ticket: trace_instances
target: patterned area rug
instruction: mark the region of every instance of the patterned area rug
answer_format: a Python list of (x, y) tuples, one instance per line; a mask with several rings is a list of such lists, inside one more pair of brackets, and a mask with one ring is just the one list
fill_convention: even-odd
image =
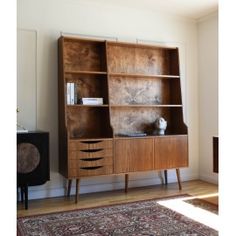
[[(218, 235), (218, 231), (198, 222), (197, 222), (158, 203), (161, 199), (155, 199), (153, 200), (148, 200), (116, 205), (93, 208), (69, 211), (48, 214), (28, 217), (22, 217), (17, 219), (17, 235), (22, 236), (67, 236), (72, 235), (95, 236), (107, 235), (120, 236), (158, 235), (173, 236), (213, 236)], [(193, 201), (189, 204), (197, 204), (202, 206), (207, 205), (209, 211), (212, 204), (208, 205), (207, 202), (202, 203), (198, 198), (197, 203)], [(175, 198), (179, 200), (180, 196)]]

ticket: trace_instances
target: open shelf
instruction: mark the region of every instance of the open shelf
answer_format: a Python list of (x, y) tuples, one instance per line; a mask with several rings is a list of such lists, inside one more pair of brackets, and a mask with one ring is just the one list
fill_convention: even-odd
[(135, 44), (126, 44), (112, 43), (108, 43), (107, 48), (108, 73), (121, 74), (133, 75), (138, 77), (143, 75), (152, 76), (162, 75), (173, 76), (179, 76), (179, 66), (178, 49), (174, 48), (152, 47), (148, 47), (142, 46)]
[(108, 73), (104, 71), (77, 71), (79, 70), (75, 71), (75, 70), (73, 71), (65, 71), (65, 74), (73, 74), (88, 75), (105, 75)]
[(64, 71), (73, 72), (81, 71), (90, 72), (102, 72), (106, 71), (106, 59), (105, 42), (95, 41), (89, 41), (76, 39), (72, 40), (71, 39), (63, 38), (63, 59)]
[(187, 132), (186, 128), (183, 122), (182, 106), (176, 107), (157, 107), (153, 106), (147, 107), (148, 106), (141, 107), (125, 106), (121, 106), (117, 107), (112, 105), (111, 110), (111, 123), (115, 134), (130, 133), (134, 133), (138, 132), (145, 133), (148, 135), (155, 135), (156, 129), (155, 124), (156, 118), (163, 117), (167, 121), (167, 125), (166, 134), (186, 134)]
[(149, 44), (142, 44), (144, 43), (140, 44), (136, 43), (137, 44), (125, 42), (115, 42), (109, 41), (108, 44), (110, 46), (128, 47), (131, 48), (139, 48), (152, 49), (156, 50), (159, 49), (163, 49), (174, 50), (178, 49), (176, 47), (164, 46), (155, 45)]
[(82, 108), (89, 107), (93, 107), (97, 108), (100, 107), (105, 108), (103, 107), (108, 107), (108, 104), (98, 105), (89, 105), (79, 104), (76, 104), (72, 105), (66, 105), (69, 107), (73, 107), (77, 108), (75, 107)]
[(178, 107), (182, 108), (182, 105), (176, 104), (169, 104), (163, 105), (165, 104), (156, 105), (140, 104), (136, 104), (122, 105), (116, 104), (118, 105), (111, 105), (111, 107), (117, 108), (121, 107), (119, 108), (123, 108), (128, 107), (126, 108), (133, 107), (140, 108), (144, 107), (149, 108), (156, 108), (154, 107), (159, 108), (157, 107), (162, 108), (160, 107), (165, 108)]
[[(102, 137), (105, 138), (112, 137), (112, 131), (110, 126), (109, 117), (109, 110), (107, 106), (90, 106), (78, 105), (75, 105), (71, 106), (67, 106), (67, 126), (69, 137), (70, 138), (98, 138)], [(80, 122), (77, 121), (79, 120)]]
[(178, 75), (153, 75), (149, 74), (151, 75), (145, 74), (138, 74), (122, 73), (108, 73), (109, 76), (124, 77), (129, 77), (144, 78), (155, 78), (170, 79), (178, 79), (181, 77)]
[[(65, 86), (66, 88), (66, 83), (72, 82), (76, 84), (76, 89), (77, 89), (76, 93), (79, 102), (79, 98), (86, 97), (103, 98), (104, 105), (108, 105), (108, 86), (107, 77), (105, 74), (85, 73), (69, 73), (65, 75)], [(83, 104), (76, 104), (77, 106)]]
[(111, 76), (113, 77), (109, 77), (109, 98), (111, 106), (115, 105), (122, 106), (120, 105), (141, 106), (151, 106), (172, 105), (174, 106), (182, 104), (181, 99), (180, 87), (180, 83), (179, 79), (169, 80), (171, 79), (164, 79), (164, 80), (157, 78), (148, 79), (139, 77), (138, 79), (135, 77)]
[[(72, 141), (82, 141), (80, 140), (85, 141), (91, 141), (91, 137), (85, 138), (87, 137), (82, 138), (70, 137), (69, 140)], [(112, 137), (106, 137), (102, 136), (100, 137), (92, 138), (92, 141), (100, 141), (101, 139), (106, 140), (112, 140), (113, 138), (114, 137), (110, 138)]]
[(149, 139), (151, 138), (152, 139), (156, 137), (162, 137), (177, 136), (187, 136), (187, 134), (170, 133), (169, 133), (164, 134), (166, 135), (159, 135), (149, 134), (145, 136), (121, 136), (117, 134), (114, 135), (114, 138), (117, 139), (139, 139), (148, 138), (146, 139), (150, 138)]

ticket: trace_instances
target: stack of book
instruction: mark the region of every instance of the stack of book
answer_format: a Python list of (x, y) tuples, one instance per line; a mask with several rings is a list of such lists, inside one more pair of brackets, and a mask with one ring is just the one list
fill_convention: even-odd
[(77, 104), (77, 87), (76, 83), (67, 83), (67, 103), (68, 105), (72, 105)]
[(91, 97), (87, 98), (81, 98), (80, 100), (80, 104), (87, 105), (103, 105), (103, 98), (98, 98)]

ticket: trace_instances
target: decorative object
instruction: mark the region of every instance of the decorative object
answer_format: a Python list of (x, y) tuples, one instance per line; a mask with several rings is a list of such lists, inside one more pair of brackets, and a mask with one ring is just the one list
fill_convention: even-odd
[(147, 200), (123, 204), (84, 209), (47, 214), (35, 216), (18, 218), (17, 222), (18, 234), (16, 235), (23, 236), (37, 235), (46, 236), (79, 235), (108, 235), (130, 236), (145, 235), (190, 235), (213, 236), (218, 235), (217, 231), (209, 227), (191, 219), (162, 205), (161, 201), (174, 200), (183, 202), (191, 197), (188, 195), (183, 195), (163, 199)]
[(158, 118), (155, 122), (155, 126), (157, 129), (157, 133), (160, 135), (164, 135), (165, 133), (165, 132), (167, 125), (167, 121), (162, 117)]

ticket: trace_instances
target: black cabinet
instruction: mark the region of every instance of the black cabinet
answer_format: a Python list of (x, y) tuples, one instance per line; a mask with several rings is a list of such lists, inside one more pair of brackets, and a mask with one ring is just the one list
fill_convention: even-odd
[(17, 187), (21, 187), (21, 198), (23, 202), (23, 193), (25, 193), (25, 208), (28, 209), (28, 186), (32, 186), (39, 185), (43, 184), (50, 179), (50, 175), (49, 152), (49, 133), (41, 131), (33, 131), (25, 133), (17, 133)]

